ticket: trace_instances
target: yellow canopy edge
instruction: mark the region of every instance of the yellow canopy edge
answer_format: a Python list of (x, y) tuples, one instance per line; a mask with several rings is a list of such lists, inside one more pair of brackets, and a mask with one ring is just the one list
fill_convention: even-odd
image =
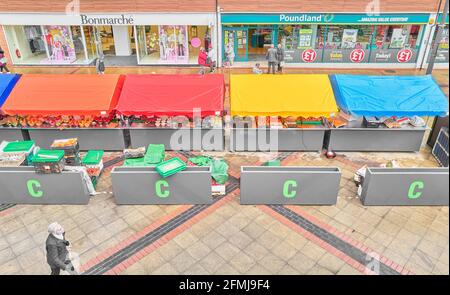
[(296, 74), (274, 75), (266, 74), (262, 75), (237, 74), (230, 77), (230, 86), (231, 114), (241, 116), (279, 116), (286, 117), (290, 116), (315, 117), (330, 117), (330, 115), (338, 111), (334, 95), (328, 75), (322, 74)]

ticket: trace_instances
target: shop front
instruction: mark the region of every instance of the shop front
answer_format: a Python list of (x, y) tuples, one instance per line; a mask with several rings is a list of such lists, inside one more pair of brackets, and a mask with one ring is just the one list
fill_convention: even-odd
[(414, 68), (418, 58), (422, 52), (421, 43), (425, 35), (430, 34), (427, 30), (427, 24), (430, 18), (429, 14), (389, 14), (377, 16), (369, 16), (363, 14), (251, 14), (223, 14), (221, 18), (223, 28), (222, 33), (222, 59), (226, 59), (225, 53), (231, 47), (235, 54), (235, 61), (240, 62), (265, 61), (265, 55), (270, 44), (281, 44), (285, 52), (285, 62), (291, 64), (338, 64), (406, 64)]
[(105, 64), (115, 66), (170, 64), (197, 64), (197, 57), (201, 47), (213, 48), (215, 14), (202, 13), (146, 14), (79, 15), (45, 14), (0, 14), (0, 24), (3, 28), (12, 64), (17, 65), (90, 65), (97, 56), (105, 55)]
[[(431, 31), (432, 31), (434, 38), (439, 38), (437, 45), (438, 46), (436, 55), (435, 60), (435, 68), (448, 68), (449, 62), (449, 19), (448, 14), (445, 21), (445, 25), (440, 36), (437, 36), (437, 27), (440, 23), (442, 15), (439, 15), (434, 23), (434, 25)], [(428, 44), (428, 49), (426, 53), (426, 58), (424, 61), (424, 67), (429, 63), (431, 56), (432, 49), (431, 46), (434, 39), (430, 39), (430, 41)]]

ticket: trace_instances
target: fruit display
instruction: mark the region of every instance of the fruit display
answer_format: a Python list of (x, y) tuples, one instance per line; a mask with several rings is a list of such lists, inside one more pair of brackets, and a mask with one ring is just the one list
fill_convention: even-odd
[(14, 127), (59, 128), (63, 129), (66, 128), (116, 128), (120, 126), (119, 121), (114, 115), (92, 117), (94, 116), (69, 116), (65, 115), (55, 116), (33, 116), (5, 116), (0, 119), (0, 126), (7, 127)]

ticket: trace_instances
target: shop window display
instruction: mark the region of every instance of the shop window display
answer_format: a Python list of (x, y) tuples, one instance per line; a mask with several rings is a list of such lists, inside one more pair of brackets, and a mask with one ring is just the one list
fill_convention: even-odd
[(47, 26), (5, 26), (5, 32), (12, 58), (13, 64), (64, 64), (87, 63), (85, 52), (85, 46), (83, 40), (82, 28), (79, 26), (71, 26), (49, 25)]
[[(435, 60), (436, 63), (448, 63), (449, 61), (449, 25), (446, 25), (442, 32), (440, 40), (438, 42), (438, 47), (437, 54)], [(429, 58), (430, 58), (431, 53), (431, 49), (429, 55), (428, 59)]]
[(420, 41), (419, 39), (422, 35), (423, 26), (417, 25), (382, 25), (376, 27), (376, 32), (373, 45), (372, 46), (372, 50), (370, 62), (376, 62), (412, 63), (416, 61), (418, 52), (420, 45)]
[(209, 28), (207, 26), (167, 25), (162, 25), (158, 26), (136, 26), (139, 55), (139, 64), (197, 64), (197, 57), (200, 47), (209, 48), (211, 41)]

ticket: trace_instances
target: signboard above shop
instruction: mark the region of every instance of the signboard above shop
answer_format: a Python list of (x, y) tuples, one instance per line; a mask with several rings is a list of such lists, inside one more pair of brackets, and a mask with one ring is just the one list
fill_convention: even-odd
[(117, 26), (144, 25), (196, 25), (213, 25), (215, 22), (215, 13), (130, 13), (122, 14), (118, 13), (104, 14), (77, 14), (45, 13), (0, 13), (0, 25), (112, 25)]
[(354, 14), (330, 13), (326, 14), (316, 13), (285, 13), (277, 14), (255, 13), (251, 14), (239, 13), (225, 13), (221, 15), (221, 22), (224, 24), (327, 24), (325, 23), (334, 24), (423, 24), (428, 23), (431, 14), (422, 14), (418, 13), (414, 14), (382, 14), (378, 15), (358, 14)]

